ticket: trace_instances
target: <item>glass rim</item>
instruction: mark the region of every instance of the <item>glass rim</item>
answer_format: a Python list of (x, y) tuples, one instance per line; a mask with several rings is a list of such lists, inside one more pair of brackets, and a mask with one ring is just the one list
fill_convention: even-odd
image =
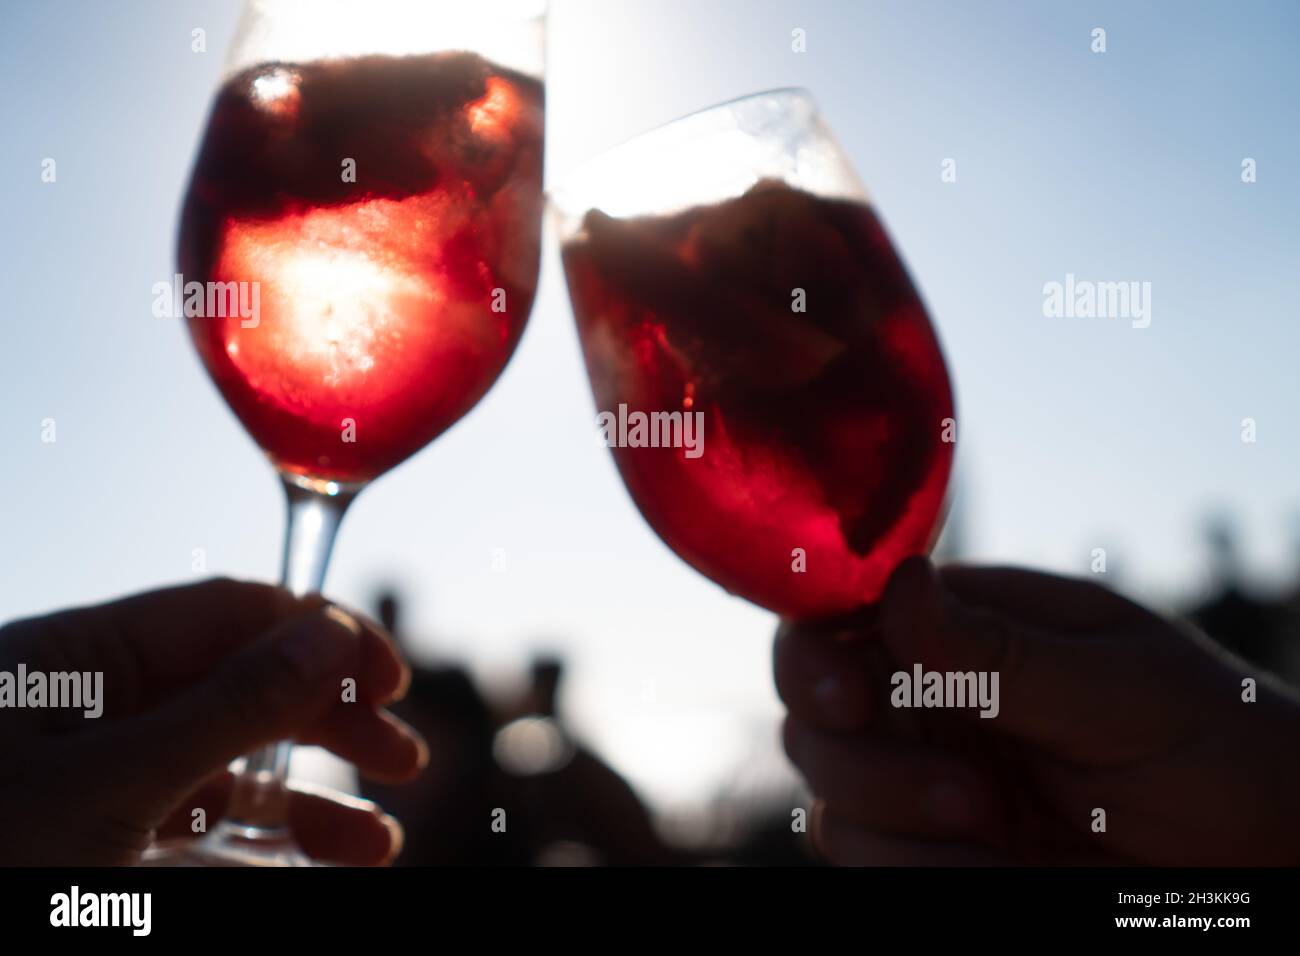
[[(351, 0), (240, 0), (234, 33), (227, 43), (218, 82), (223, 82), (249, 68), (265, 65), (295, 66), (308, 63), (341, 61), (368, 55), (406, 56), (448, 52), (476, 52), (490, 61), (536, 79), (544, 78), (547, 42), (544, 34), (553, 0), (480, 0), (471, 13), (462, 4), (459, 18), (436, 20), (441, 9), (455, 5), (449, 0), (370, 0), (366, 22), (379, 29), (358, 29), (352, 18), (338, 15), (356, 13)], [(535, 43), (517, 39), (518, 32), (529, 29), (537, 31)], [(491, 19), (491, 29), (479, 24), (485, 17)], [(485, 37), (499, 42), (494, 45), (486, 44)], [(423, 15), (412, 23), (412, 12)]]
[(665, 122), (635, 134), (599, 153), (593, 159), (645, 136), (649, 135), (683, 121), (705, 114), (750, 101), (766, 98), (779, 98), (803, 101), (817, 111), (817, 102), (809, 88), (801, 86), (781, 86), (764, 89), (733, 97), (691, 110)]
[(573, 193), (573, 184), (592, 170), (609, 161), (611, 157), (630, 150), (641, 141), (661, 134), (677, 125), (708, 114), (725, 110), (752, 101), (767, 99), (780, 99), (806, 104), (814, 116), (819, 115), (819, 106), (810, 89), (802, 86), (780, 86), (744, 94), (695, 109), (632, 135), (588, 157), (569, 170), (555, 186), (546, 191), (546, 201), (553, 211), (563, 214), (573, 213), (564, 200), (565, 193)]

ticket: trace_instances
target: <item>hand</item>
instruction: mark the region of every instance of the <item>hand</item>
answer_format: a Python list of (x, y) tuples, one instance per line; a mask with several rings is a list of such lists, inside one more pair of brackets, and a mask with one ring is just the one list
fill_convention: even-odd
[[(239, 755), (284, 738), (325, 746), (370, 776), (390, 781), (413, 778), (428, 759), (420, 736), (381, 708), (404, 694), (410, 673), (381, 628), (336, 608), (317, 596), (299, 599), (271, 586), (219, 580), (143, 594), (112, 603), (17, 622), (0, 629), (0, 671), (102, 672), (102, 716), (89, 720), (80, 709), (0, 709), (0, 819), (6, 821), (7, 838), (0, 842), (1, 865), (127, 865), (136, 863), (155, 836), (189, 836), (192, 809), (205, 807), (210, 825), (218, 820), (232, 781), (225, 765)], [(401, 828), (371, 803), (296, 790), (290, 795), (290, 827), (307, 854), (355, 866), (386, 863), (400, 850)], [(356, 678), (356, 703), (342, 703), (342, 680)]]
[[(820, 800), (813, 814), (813, 840), (832, 862), (843, 864), (1065, 864), (1262, 865), (1300, 862), (1300, 771), (1293, 754), (1300, 739), (1300, 704), (1291, 690), (1221, 650), (1188, 626), (1176, 625), (1097, 585), (1023, 570), (951, 567), (938, 572), (924, 559), (910, 559), (896, 571), (870, 623), (838, 636), (831, 626), (782, 624), (775, 644), (777, 688), (790, 710), (784, 733), (786, 750)], [(891, 706), (891, 675), (920, 663), (927, 672), (999, 672), (999, 713), (989, 720), (976, 709), (904, 709)], [(1257, 702), (1244, 702), (1243, 678), (1257, 680)], [(1105, 812), (1105, 832), (1095, 830), (1098, 808)]]

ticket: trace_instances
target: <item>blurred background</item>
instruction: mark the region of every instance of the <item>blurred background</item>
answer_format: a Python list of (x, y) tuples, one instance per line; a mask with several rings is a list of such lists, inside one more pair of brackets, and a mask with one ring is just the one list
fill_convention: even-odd
[[(1105, 582), (1148, 602), (1193, 614), (1216, 638), (1295, 680), (1300, 570), (1300, 330), (1294, 286), (1300, 270), (1300, 61), (1300, 7), (1291, 2), (985, 3), (710, 0), (554, 0), (549, 21), (547, 183), (626, 137), (700, 107), (767, 87), (808, 86), (864, 181), (933, 312), (958, 389), (958, 466), (944, 555), (1092, 575), (1104, 549)], [(489, 396), (451, 431), (361, 496), (342, 529), (327, 587), (332, 596), (388, 618), (424, 666), (409, 713), (445, 744), (432, 770), (464, 791), (439, 790), (445, 815), (513, 802), (536, 823), (509, 847), (424, 845), (425, 858), (576, 862), (665, 859), (798, 860), (789, 815), (803, 798), (778, 746), (779, 708), (769, 671), (773, 616), (726, 594), (676, 559), (639, 518), (594, 430), (594, 409), (553, 244), (545, 249), (537, 306), (516, 357)], [(239, 11), (234, 0), (9, 3), (0, 35), (0, 171), (9, 226), (0, 236), (0, 275), (8, 312), (0, 327), (0, 620), (214, 574), (272, 580), (278, 571), (284, 506), (273, 473), (204, 375), (180, 322), (151, 316), (152, 284), (171, 280), (178, 206)], [(1151, 322), (1043, 317), (1043, 286), (1070, 273), (1083, 280), (1151, 282)], [(306, 750), (298, 770), (348, 785), (346, 770)], [(57, 160), (57, 183), (41, 183), (42, 159)], [(1257, 182), (1242, 182), (1243, 159), (1256, 160)], [(193, 29), (206, 30), (206, 52), (192, 51)], [(1106, 30), (1106, 52), (1092, 52), (1096, 27)], [(44, 420), (55, 420), (57, 440), (41, 441)], [(804, 30), (805, 52), (792, 50), (792, 30)]]

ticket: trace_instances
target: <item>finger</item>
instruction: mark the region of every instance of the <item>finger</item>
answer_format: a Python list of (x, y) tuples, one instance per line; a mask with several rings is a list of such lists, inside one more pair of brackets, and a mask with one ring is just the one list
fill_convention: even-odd
[(984, 848), (958, 842), (942, 842), (880, 833), (846, 820), (821, 804), (814, 807), (811, 830), (814, 845), (823, 857), (837, 866), (1002, 866), (1008, 862), (1005, 858)]
[(300, 784), (294, 788), (289, 810), (290, 829), (306, 854), (314, 859), (346, 865), (361, 866), (387, 865), (399, 854), (403, 844), (403, 832), (398, 820), (384, 813), (375, 803), (318, 788), (308, 788)]
[[(289, 814), (290, 828), (303, 851), (314, 859), (346, 865), (369, 866), (389, 864), (400, 850), (403, 838), (400, 824), (373, 803), (323, 789), (296, 785), (289, 788)], [(195, 810), (202, 809), (205, 827), (221, 819), (227, 806), (234, 776), (225, 770), (205, 782), (181, 804), (157, 831), (158, 841), (200, 836), (194, 831)]]
[(774, 645), (774, 672), (778, 693), (792, 713), (804, 720), (827, 730), (846, 731), (859, 729), (868, 725), (872, 710), (872, 677), (866, 641), (860, 632), (849, 630), (836, 632), (784, 620), (779, 627)]
[(411, 680), (411, 669), (403, 657), (394, 639), (377, 621), (347, 606), (344, 611), (361, 625), (363, 634), (362, 647), (362, 666), (358, 682), (358, 701), (376, 705), (384, 705), (404, 698), (409, 688)]
[[(189, 609), (184, 603), (192, 598), (191, 588), (179, 588), (129, 598), (117, 612), (117, 631), (129, 643), (131, 655), (142, 666), (146, 704), (211, 673), (230, 655), (260, 639), (274, 626), (332, 606), (320, 593), (297, 598), (280, 588), (232, 581), (216, 581), (203, 595), (203, 602)], [(348, 675), (356, 680), (356, 700), (381, 705), (403, 697), (409, 684), (410, 671), (390, 635), (375, 621), (350, 609), (341, 609), (360, 629), (360, 664)], [(208, 612), (207, 603), (216, 599), (251, 605), (232, 623), (233, 633), (216, 634), (210, 629), (177, 631), (176, 622)], [(263, 613), (254, 613), (250, 607), (260, 601)]]
[(218, 579), (197, 584), (142, 593), (103, 605), (67, 612), (81, 640), (96, 641), (111, 633), (140, 668), (140, 682), (145, 688), (191, 682), (230, 654), (254, 642), (278, 624), (325, 604), (319, 595), (299, 599), (283, 589), (265, 584)]
[(844, 820), (882, 832), (923, 836), (981, 835), (985, 839), (994, 839), (996, 797), (990, 780), (966, 761), (933, 748), (878, 738), (836, 736), (823, 733), (791, 716), (785, 721), (784, 740), (787, 753), (806, 779), (812, 792)]
[[(325, 606), (328, 602), (318, 594), (296, 597), (283, 589), (261, 584), (221, 579), (144, 593), (106, 604), (72, 610), (19, 623), (16, 633), (33, 644), (31, 651), (61, 659), (59, 669), (104, 672), (107, 708), (113, 716), (127, 716), (153, 705), (210, 673), (226, 658), (260, 639), (266, 632), (285, 621)], [(372, 620), (353, 614), (363, 630), (364, 664), (355, 674), (358, 700), (383, 704), (404, 694), (410, 673), (390, 637)]]
[(1134, 629), (1157, 619), (1150, 611), (1093, 582), (1015, 568), (948, 565), (938, 571), (942, 586), (967, 606), (995, 610), (1024, 624), (1058, 633), (1097, 633), (1126, 626)]
[[(891, 578), (881, 605), (882, 637), (891, 654), (902, 666), (901, 676), (915, 682), (915, 665), (921, 665), (922, 675), (937, 672), (943, 685), (962, 692), (965, 702), (944, 699), (945, 706), (960, 706), (958, 713), (981, 719), (987, 728), (1058, 749), (1086, 738), (1094, 727), (1107, 723), (1105, 689), (1112, 681), (1115, 655), (1088, 637), (1059, 635), (1025, 625), (992, 609), (969, 606), (944, 589), (932, 565), (925, 559), (906, 560)], [(915, 702), (919, 688), (897, 687), (897, 698), (905, 703)], [(988, 699), (969, 700), (981, 686)]]
[(155, 805), (165, 805), (179, 793), (185, 793), (236, 756), (281, 739), (290, 739), (318, 722), (339, 699), (342, 676), (358, 672), (361, 626), (339, 609), (329, 606), (286, 622), (219, 668), (213, 675), (152, 712), (112, 724), (95, 740), (100, 758), (120, 767), (115, 786)]
[(252, 641), (283, 620), (314, 606), (312, 602), (293, 597), (286, 591), (266, 585), (219, 579), (196, 584), (147, 592), (105, 604), (77, 608), (16, 622), (12, 627), (13, 640), (24, 654), (59, 660), (67, 669), (104, 671), (113, 698), (134, 697), (151, 681), (176, 682), (205, 672), (218, 659)]
[(388, 711), (377, 711), (351, 704), (340, 704), (327, 713), (324, 718), (297, 738), (301, 743), (321, 746), (356, 765), (358, 771), (367, 777), (381, 782), (398, 783), (411, 780), (427, 766), (429, 755), (426, 743), (416, 730)]

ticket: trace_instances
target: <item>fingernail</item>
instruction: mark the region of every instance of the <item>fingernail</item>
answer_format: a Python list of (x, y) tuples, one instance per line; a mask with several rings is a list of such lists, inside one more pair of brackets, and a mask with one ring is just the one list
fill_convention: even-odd
[(409, 665), (403, 662), (399, 677), (398, 685), (387, 700), (382, 703), (389, 703), (404, 700), (408, 693), (413, 679), (412, 671)]
[(333, 605), (327, 606), (303, 618), (280, 645), (280, 650), (303, 680), (313, 681), (335, 670), (354, 652), (361, 630), (359, 623), (344, 611)]
[(380, 816), (381, 822), (388, 831), (390, 838), (390, 847), (385, 859), (385, 863), (391, 863), (400, 853), (404, 845), (404, 830), (398, 820), (394, 817), (385, 813)]
[(356, 609), (337, 604), (333, 604), (332, 606), (352, 619), (362, 631), (368, 631), (381, 638), (390, 642), (395, 642), (394, 636), (384, 628), (380, 622)]
[(381, 717), (405, 739), (410, 742), (416, 753), (416, 770), (421, 771), (427, 767), (430, 757), (428, 746), (422, 735), (408, 723), (390, 712), (384, 711)]
[(351, 608), (345, 609), (338, 605), (334, 605), (360, 625), (361, 633), (366, 633), (392, 648), (401, 665), (397, 685), (389, 694), (377, 702), (381, 704), (387, 704), (404, 699), (409, 691), (412, 679), (412, 671), (403, 658), (401, 646), (393, 634), (388, 631), (382, 624), (370, 616)]
[(949, 781), (944, 781), (931, 788), (926, 799), (927, 810), (935, 821), (948, 827), (955, 828), (964, 827), (970, 823), (972, 813), (970, 801), (962, 788)]

